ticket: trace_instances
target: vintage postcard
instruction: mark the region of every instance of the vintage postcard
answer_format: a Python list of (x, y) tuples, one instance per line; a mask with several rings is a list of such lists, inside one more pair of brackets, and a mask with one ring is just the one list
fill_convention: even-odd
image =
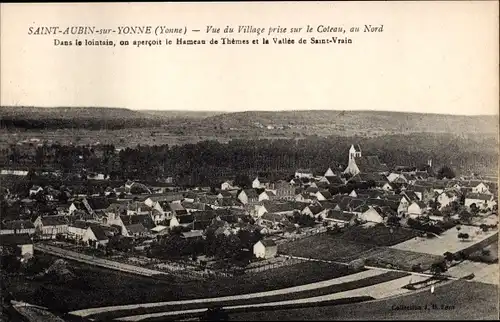
[(92, 3), (0, 4), (0, 203), (1, 321), (116, 321), (431, 320), (498, 319), (498, 253), (499, 55), (498, 1), (426, 1), (352, 2)]

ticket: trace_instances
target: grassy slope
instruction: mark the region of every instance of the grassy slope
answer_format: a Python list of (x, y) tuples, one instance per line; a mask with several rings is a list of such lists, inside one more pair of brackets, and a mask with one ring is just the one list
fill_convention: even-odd
[[(397, 272), (389, 272), (379, 275), (354, 281), (317, 289), (280, 295), (270, 296), (262, 298), (257, 298), (242, 300), (238, 300), (219, 302), (218, 301), (217, 306), (232, 306), (263, 303), (275, 302), (313, 297), (337, 293), (386, 282), (409, 275), (408, 274)], [(108, 320), (126, 316), (135, 315), (146, 314), (169, 311), (186, 310), (202, 308), (212, 306), (209, 304), (205, 304), (170, 305), (148, 308), (141, 308), (130, 310), (122, 310), (99, 314), (89, 317), (92, 318), (96, 318), (100, 320)]]
[(29, 281), (23, 278), (11, 281), (9, 289), (18, 299), (37, 304), (43, 304), (34, 296), (36, 290), (43, 286), (55, 294), (58, 304), (71, 311), (84, 308), (150, 302), (154, 302), (223, 296), (258, 292), (289, 287), (316, 282), (345, 275), (345, 271), (340, 270), (329, 264), (311, 262), (282, 267), (258, 273), (245, 275), (232, 278), (224, 278), (202, 281), (184, 281), (173, 279), (169, 281), (159, 281), (80, 264), (72, 263), (71, 271), (80, 278), (79, 283), (58, 283), (46, 281)]
[[(498, 289), (494, 285), (472, 282), (456, 281), (437, 288), (433, 295), (429, 292), (413, 293), (404, 296), (378, 301), (329, 307), (321, 307), (301, 309), (268, 311), (231, 314), (230, 321), (304, 320), (409, 320), (417, 319), (422, 320), (445, 319), (461, 320), (484, 319), (498, 319)], [(395, 310), (395, 306), (403, 306), (417, 305), (422, 306), (431, 305), (454, 307), (448, 310), (439, 309), (423, 310)]]

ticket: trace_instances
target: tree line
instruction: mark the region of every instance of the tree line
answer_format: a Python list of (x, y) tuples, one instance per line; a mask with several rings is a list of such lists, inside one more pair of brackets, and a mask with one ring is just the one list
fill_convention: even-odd
[(266, 139), (250, 140), (234, 139), (227, 143), (222, 143), (215, 141), (204, 141), (194, 144), (178, 145), (138, 146), (117, 151), (113, 145), (87, 146), (78, 146), (48, 145), (33, 147), (34, 151), (28, 151), (14, 145), (3, 151), (1, 163), (6, 167), (21, 165), (26, 168), (59, 170), (65, 173), (102, 173), (110, 176), (112, 180), (124, 180), (129, 179), (154, 181), (171, 176), (186, 185), (212, 185), (215, 178), (232, 177), (237, 174), (246, 174), (253, 177), (259, 173), (281, 179), (285, 174), (292, 175), (297, 168), (308, 168), (321, 175), (329, 167), (343, 170), (347, 163), (349, 146), (360, 143), (363, 155), (376, 155), (390, 167), (401, 165), (410, 166), (423, 166), (432, 158), (434, 166), (449, 165), (459, 174), (473, 168), (492, 169), (496, 166), (496, 151), (487, 138), (481, 143), (464, 138), (446, 135), (414, 134), (370, 138), (352, 137), (308, 137), (304, 139)]

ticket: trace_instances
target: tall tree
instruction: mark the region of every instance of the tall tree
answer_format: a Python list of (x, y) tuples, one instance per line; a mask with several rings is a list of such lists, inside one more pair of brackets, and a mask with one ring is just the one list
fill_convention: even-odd
[(446, 165), (444, 165), (438, 170), (437, 177), (439, 179), (445, 179), (443, 178), (451, 179), (456, 177), (455, 173), (451, 167)]

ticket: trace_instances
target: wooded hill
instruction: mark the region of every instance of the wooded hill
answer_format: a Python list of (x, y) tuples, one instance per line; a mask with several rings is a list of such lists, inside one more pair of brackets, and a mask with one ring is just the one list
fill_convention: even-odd
[(64, 107), (47, 108), (33, 107), (0, 107), (0, 124), (2, 128), (50, 129), (69, 128), (106, 129), (110, 130), (128, 128), (159, 127), (167, 128), (173, 131), (180, 128), (187, 133), (191, 130), (217, 134), (224, 134), (231, 130), (251, 135), (264, 132), (286, 136), (294, 134), (309, 135), (313, 134), (324, 135), (345, 133), (349, 135), (356, 133), (387, 134), (425, 132), (462, 134), (471, 133), (498, 133), (499, 116), (466, 116), (394, 112), (368, 111), (329, 111), (325, 110), (299, 111), (253, 111), (228, 113), (196, 111), (139, 111), (122, 108)]

